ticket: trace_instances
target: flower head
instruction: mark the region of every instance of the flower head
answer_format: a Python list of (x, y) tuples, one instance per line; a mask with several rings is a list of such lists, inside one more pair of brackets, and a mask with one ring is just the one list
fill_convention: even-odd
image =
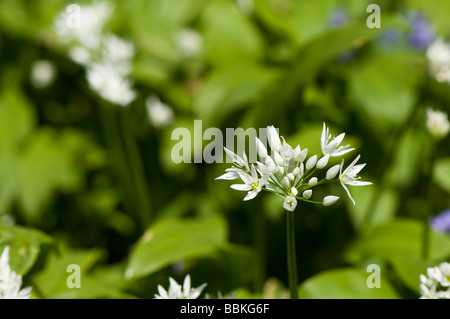
[(20, 289), (22, 285), (22, 277), (11, 270), (9, 263), (9, 246), (6, 246), (3, 251), (0, 257), (0, 299), (29, 299), (30, 297), (31, 287)]
[(340, 198), (332, 195), (324, 197), (322, 201), (311, 200), (313, 193), (313, 188), (336, 179), (339, 169), (341, 173), (339, 179), (345, 188), (345, 184), (352, 185), (365, 185), (371, 183), (365, 182), (357, 182), (356, 174), (361, 170), (364, 165), (354, 166), (355, 162), (342, 173), (342, 166), (336, 165), (327, 170), (326, 176), (320, 180), (313, 174), (318, 170), (325, 169), (330, 158), (344, 154), (352, 150), (348, 145), (339, 147), (344, 137), (344, 133), (331, 141), (325, 123), (321, 139), (323, 157), (319, 158), (315, 153), (307, 159), (308, 149), (301, 149), (299, 145), (293, 147), (287, 143), (285, 139), (279, 136), (277, 129), (273, 126), (267, 126), (267, 133), (269, 150), (260, 139), (256, 137), (256, 146), (255, 151), (261, 159), (255, 164), (249, 164), (244, 151), (242, 158), (225, 148), (225, 152), (232, 158), (233, 166), (226, 169), (224, 174), (217, 178), (227, 180), (240, 179), (245, 183), (230, 185), (233, 189), (248, 192), (243, 200), (249, 200), (254, 198), (263, 190), (270, 192), (284, 199), (282, 207), (288, 211), (294, 211), (297, 206), (298, 200), (328, 206), (333, 204)]
[(188, 57), (192, 56), (196, 54), (200, 51), (203, 44), (202, 38), (198, 32), (194, 30), (190, 29), (183, 29), (177, 33), (176, 38), (176, 43), (180, 52), (183, 56)]
[(155, 299), (197, 299), (200, 295), (207, 284), (205, 283), (200, 286), (196, 288), (191, 288), (191, 280), (189, 275), (187, 275), (184, 281), (183, 286), (179, 285), (173, 278), (169, 278), (170, 285), (167, 291), (160, 285), (158, 285), (158, 291), (159, 295), (155, 294)]
[(174, 112), (171, 107), (164, 103), (156, 96), (149, 96), (146, 100), (146, 107), (149, 120), (153, 126), (157, 128), (161, 128), (165, 127), (170, 124), (171, 124), (174, 118)]
[(340, 166), (339, 179), (340, 183), (347, 193), (349, 197), (355, 206), (355, 202), (350, 193), (346, 185), (357, 186), (363, 186), (372, 184), (371, 182), (367, 182), (359, 181), (360, 177), (357, 177), (357, 175), (362, 169), (367, 164), (361, 164), (355, 165), (361, 156), (359, 154), (352, 163), (343, 171), (342, 170), (344, 165), (344, 161), (343, 159)]
[(440, 38), (438, 38), (429, 45), (426, 53), (429, 64), (430, 71), (433, 76), (435, 76), (436, 80), (440, 82), (450, 82), (450, 45), (445, 42)]
[(449, 133), (450, 129), (450, 123), (447, 114), (444, 112), (434, 110), (428, 107), (426, 111), (427, 113), (427, 118), (426, 125), (428, 130), (435, 140), (439, 140), (443, 138)]
[(427, 276), (421, 274), (419, 278), (420, 280), (420, 289), (421, 295), (420, 299), (450, 299), (450, 263), (444, 262), (439, 265), (439, 266), (427, 268)]

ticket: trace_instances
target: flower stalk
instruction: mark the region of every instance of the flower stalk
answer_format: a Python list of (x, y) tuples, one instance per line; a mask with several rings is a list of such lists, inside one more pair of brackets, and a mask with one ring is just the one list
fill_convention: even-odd
[(295, 231), (294, 216), (294, 212), (286, 210), (287, 215), (287, 253), (288, 275), (288, 279), (291, 299), (298, 299), (298, 283), (297, 270), (296, 260), (295, 237)]

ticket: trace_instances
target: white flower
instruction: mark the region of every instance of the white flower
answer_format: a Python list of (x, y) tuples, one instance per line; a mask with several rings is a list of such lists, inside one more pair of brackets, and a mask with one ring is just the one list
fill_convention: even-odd
[(324, 197), (323, 202), (323, 206), (330, 206), (334, 204), (339, 198), (338, 196), (329, 195), (329, 196)]
[(355, 206), (355, 202), (350, 193), (346, 185), (357, 186), (361, 186), (373, 184), (370, 182), (357, 181), (360, 177), (355, 176), (362, 170), (366, 164), (361, 164), (355, 165), (361, 156), (359, 154), (354, 161), (343, 171), (344, 160), (342, 160), (340, 167), (339, 180), (342, 186)]
[(161, 285), (158, 285), (158, 291), (159, 295), (155, 294), (155, 299), (197, 299), (207, 284), (205, 283), (200, 286), (196, 288), (191, 288), (191, 280), (189, 275), (186, 275), (182, 288), (173, 278), (169, 278), (170, 286), (167, 292)]
[(9, 263), (9, 246), (6, 246), (3, 251), (0, 257), (0, 299), (30, 299), (31, 287), (20, 289), (22, 282), (22, 277), (11, 270)]
[(324, 168), (328, 163), (329, 157), (330, 159), (330, 154), (328, 154), (326, 155), (319, 160), (318, 161), (316, 165), (317, 168), (320, 169)]
[(427, 276), (421, 274), (419, 278), (420, 280), (420, 291), (421, 295), (420, 299), (450, 299), (450, 263), (444, 262), (439, 265), (439, 266), (427, 268)]
[(132, 68), (132, 60), (135, 54), (135, 51), (133, 43), (125, 40), (113, 34), (106, 34), (102, 39), (103, 46), (102, 49), (102, 60), (106, 63), (113, 65), (115, 69), (120, 75), (125, 76), (130, 75)]
[(295, 197), (291, 196), (286, 196), (284, 200), (283, 207), (285, 209), (288, 211), (294, 211), (297, 205), (297, 201)]
[(174, 117), (174, 113), (171, 107), (164, 103), (160, 101), (160, 99), (156, 96), (149, 96), (146, 100), (146, 107), (149, 120), (153, 126), (157, 128), (161, 128), (165, 127), (173, 122)]
[(437, 140), (444, 138), (448, 134), (450, 130), (450, 124), (446, 112), (436, 111), (431, 108), (427, 108), (426, 113), (427, 111), (427, 118), (426, 125), (428, 130), (433, 137)]
[(68, 53), (69, 56), (72, 60), (81, 65), (87, 66), (91, 64), (92, 62), (92, 57), (91, 52), (87, 49), (81, 46), (76, 46), (72, 48), (71, 47)]
[(269, 144), (272, 150), (278, 152), (280, 152), (281, 148), (281, 143), (279, 135), (277, 131), (274, 126), (268, 126), (267, 131)]
[(306, 190), (305, 190), (302, 195), (306, 200), (307, 198), (307, 200), (311, 198), (312, 194), (312, 190), (310, 189)]
[(248, 194), (245, 196), (244, 201), (250, 200), (256, 197), (258, 193), (262, 190), (262, 188), (266, 183), (269, 177), (270, 176), (264, 176), (259, 178), (254, 165), (251, 165), (251, 175), (248, 174), (242, 171), (237, 171), (242, 180), (246, 184), (235, 184), (231, 185), (231, 188), (236, 190), (243, 191), (248, 191)]
[(122, 77), (112, 65), (106, 64), (93, 64), (88, 70), (87, 77), (90, 87), (98, 93), (104, 99), (121, 106), (128, 106), (136, 97), (136, 92), (132, 89), (132, 85), (130, 81)]
[(194, 30), (190, 29), (183, 29), (177, 33), (176, 38), (176, 43), (179, 50), (183, 56), (188, 57), (192, 56), (196, 54), (201, 50), (203, 43), (202, 38), (198, 32)]
[(435, 76), (436, 80), (440, 82), (450, 82), (450, 46), (441, 39), (439, 38), (432, 43), (428, 46), (426, 55), (429, 62), (430, 71), (433, 76)]
[(241, 10), (246, 14), (251, 14), (254, 10), (254, 5), (253, 0), (236, 0), (237, 4), (240, 9)]
[(329, 169), (326, 174), (326, 179), (329, 180), (334, 179), (339, 171), (340, 165), (338, 164)]
[[(81, 45), (90, 49), (98, 49), (101, 44), (101, 34), (104, 26), (113, 12), (113, 8), (109, 2), (98, 2), (91, 5), (73, 5), (69, 6), (62, 12), (58, 16), (54, 24), (54, 29), (61, 39), (67, 41), (78, 41)], [(75, 19), (79, 16), (79, 20)]]
[(351, 145), (342, 146), (338, 148), (339, 145), (342, 141), (345, 136), (345, 133), (342, 133), (335, 138), (334, 138), (330, 141), (331, 137), (328, 127), (327, 128), (324, 122), (323, 124), (323, 128), (321, 136), (321, 147), (323, 155), (330, 155), (331, 157), (335, 157), (343, 155), (355, 149), (353, 148), (349, 149), (347, 148)]
[(50, 85), (54, 80), (56, 73), (56, 68), (52, 62), (45, 60), (40, 60), (33, 63), (31, 73), (31, 82), (35, 88), (44, 88)]

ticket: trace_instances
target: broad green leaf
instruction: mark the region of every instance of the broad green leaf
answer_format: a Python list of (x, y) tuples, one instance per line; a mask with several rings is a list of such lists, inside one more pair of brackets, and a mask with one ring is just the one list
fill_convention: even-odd
[[(92, 285), (84, 285), (84, 280), (88, 273), (92, 268), (96, 264), (105, 257), (105, 251), (98, 249), (92, 249), (88, 250), (80, 249), (70, 249), (62, 246), (59, 252), (60, 253), (51, 255), (46, 262), (44, 269), (33, 277), (34, 284), (38, 287), (39, 292), (43, 295), (44, 298), (57, 298), (61, 294), (66, 294), (72, 289), (74, 290), (83, 289), (84, 293), (88, 293)], [(81, 288), (68, 288), (67, 283), (68, 278), (73, 272), (67, 272), (68, 266), (74, 264), (80, 266), (80, 278)]]
[(392, 163), (387, 172), (387, 178), (390, 184), (402, 188), (407, 187), (413, 183), (420, 174), (424, 172), (424, 164), (428, 159), (430, 151), (430, 145), (424, 132), (409, 129), (401, 136), (394, 154)]
[(25, 275), (35, 263), (39, 255), (42, 245), (51, 244), (52, 240), (49, 236), (37, 230), (32, 229), (19, 226), (6, 226), (0, 224), (0, 251), (3, 252), (3, 250), (6, 246), (10, 246), (10, 265), (13, 271), (21, 275)]
[(351, 97), (358, 103), (358, 109), (362, 121), (369, 125), (376, 131), (383, 132), (392, 127), (398, 126), (405, 122), (408, 117), (412, 112), (412, 108), (417, 99), (415, 86), (419, 72), (412, 73), (411, 68), (412, 62), (408, 63), (404, 62), (412, 59), (409, 56), (388, 54), (379, 51), (373, 53), (366, 59), (349, 70), (348, 78)]
[[(261, 97), (257, 107), (253, 110), (258, 123), (273, 123), (273, 117), (279, 114), (283, 114), (286, 107), (296, 99), (301, 87), (316, 77), (321, 70), (330, 62), (341, 54), (353, 49), (357, 48), (377, 37), (380, 33), (380, 29), (375, 30), (369, 29), (364, 25), (358, 24), (353, 24), (341, 29), (328, 31), (313, 39), (303, 46), (292, 62), (293, 67), (288, 68), (276, 79), (276, 83), (268, 88)], [(386, 25), (392, 24), (388, 18), (386, 18)]]
[(205, 82), (199, 94), (194, 102), (194, 108), (200, 118), (207, 124), (219, 124), (214, 122), (229, 115), (234, 111), (244, 106), (248, 103), (255, 100), (262, 92), (275, 78), (278, 73), (275, 69), (264, 68), (253, 64), (239, 64), (232, 67), (223, 68), (219, 68), (206, 78)]
[(308, 279), (299, 286), (299, 297), (307, 299), (397, 299), (399, 296), (388, 281), (385, 278), (384, 280), (382, 270), (380, 274), (380, 288), (369, 288), (367, 284), (367, 279), (373, 273), (353, 268), (346, 268), (342, 269), (330, 270), (318, 274)]
[(263, 55), (263, 45), (261, 36), (258, 30), (242, 12), (238, 11), (234, 3), (230, 1), (217, 0), (215, 1), (209, 1), (201, 17), (201, 29), (204, 36), (204, 43), (206, 58), (209, 62), (215, 65), (225, 65), (229, 67), (236, 63), (240, 64), (252, 61), (259, 60)]
[(225, 242), (226, 236), (226, 226), (221, 218), (216, 217), (201, 220), (165, 219), (155, 223), (144, 233), (134, 248), (129, 259), (125, 275), (129, 279), (135, 279), (149, 275), (166, 266), (176, 261), (203, 255), (213, 252), (216, 247)]
[(433, 168), (433, 178), (436, 183), (443, 189), (447, 192), (450, 193), (450, 157), (445, 157), (447, 158), (442, 158), (437, 160)]
[[(346, 257), (350, 262), (359, 263), (368, 258), (374, 257), (389, 260), (393, 258), (418, 258), (421, 256), (422, 242), (423, 224), (416, 220), (403, 218), (397, 219), (387, 224), (379, 225), (369, 229), (352, 243), (346, 253)], [(443, 259), (450, 256), (450, 238), (445, 235), (431, 231), (430, 236), (430, 245), (429, 249), (430, 255), (430, 259)]]

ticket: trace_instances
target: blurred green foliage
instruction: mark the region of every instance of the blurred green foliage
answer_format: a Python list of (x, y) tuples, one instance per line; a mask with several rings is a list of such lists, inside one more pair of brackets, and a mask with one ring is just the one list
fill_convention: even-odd
[[(238, 298), (284, 298), (287, 284), (284, 217), (280, 199), (262, 195), (252, 202), (242, 202), (241, 194), (229, 190), (229, 183), (215, 181), (227, 164), (176, 164), (171, 160), (172, 130), (183, 126), (193, 132), (194, 119), (201, 119), (205, 127), (262, 128), (273, 124), (288, 141), (309, 148), (311, 154), (320, 152), (319, 140), (323, 121), (329, 125), (333, 134), (346, 131), (346, 142), (356, 148), (367, 164), (363, 176), (374, 183), (370, 187), (350, 189), (358, 205), (353, 206), (339, 185), (330, 185), (326, 191), (342, 197), (331, 209), (305, 205), (296, 210), (297, 252), (301, 298), (418, 298), (419, 276), (427, 267), (450, 258), (450, 236), (432, 231), (429, 257), (422, 258), (423, 221), (432, 202), (432, 217), (450, 206), (450, 141), (448, 137), (435, 148), (425, 126), (427, 105), (450, 113), (450, 92), (448, 84), (438, 82), (429, 75), (424, 48), (415, 47), (407, 41), (411, 27), (404, 15), (408, 12), (421, 12), (441, 38), (450, 37), (449, 2), (437, 0), (368, 1), (354, 0), (255, 0), (248, 13), (234, 0), (155, 0), (111, 1), (115, 9), (107, 29), (135, 43), (132, 79), (139, 96), (126, 108), (106, 103), (87, 86), (84, 68), (67, 57), (67, 47), (57, 39), (53, 26), (55, 18), (70, 2), (59, 0), (1, 0), (0, 7), (0, 248), (11, 245), (11, 266), (33, 289), (33, 298), (153, 298), (158, 283), (167, 288), (169, 275), (180, 281), (190, 272), (194, 287), (206, 282), (208, 294), (236, 292)], [(144, 101), (153, 93), (175, 110), (174, 122), (163, 128), (151, 126)], [(176, 33), (185, 28), (196, 30), (203, 42), (199, 54), (186, 58), (177, 50)], [(49, 60), (57, 69), (55, 80), (46, 88), (36, 88), (30, 78), (34, 61)], [(366, 266), (374, 262), (382, 266), (382, 289), (368, 289)], [(382, 10), (382, 29), (368, 29), (366, 6), (371, 3), (379, 3)], [(67, 289), (68, 264), (79, 264), (82, 272), (81, 289)], [(346, 18), (340, 25), (332, 25), (333, 13), (344, 11)], [(429, 177), (435, 186), (427, 199)]]

